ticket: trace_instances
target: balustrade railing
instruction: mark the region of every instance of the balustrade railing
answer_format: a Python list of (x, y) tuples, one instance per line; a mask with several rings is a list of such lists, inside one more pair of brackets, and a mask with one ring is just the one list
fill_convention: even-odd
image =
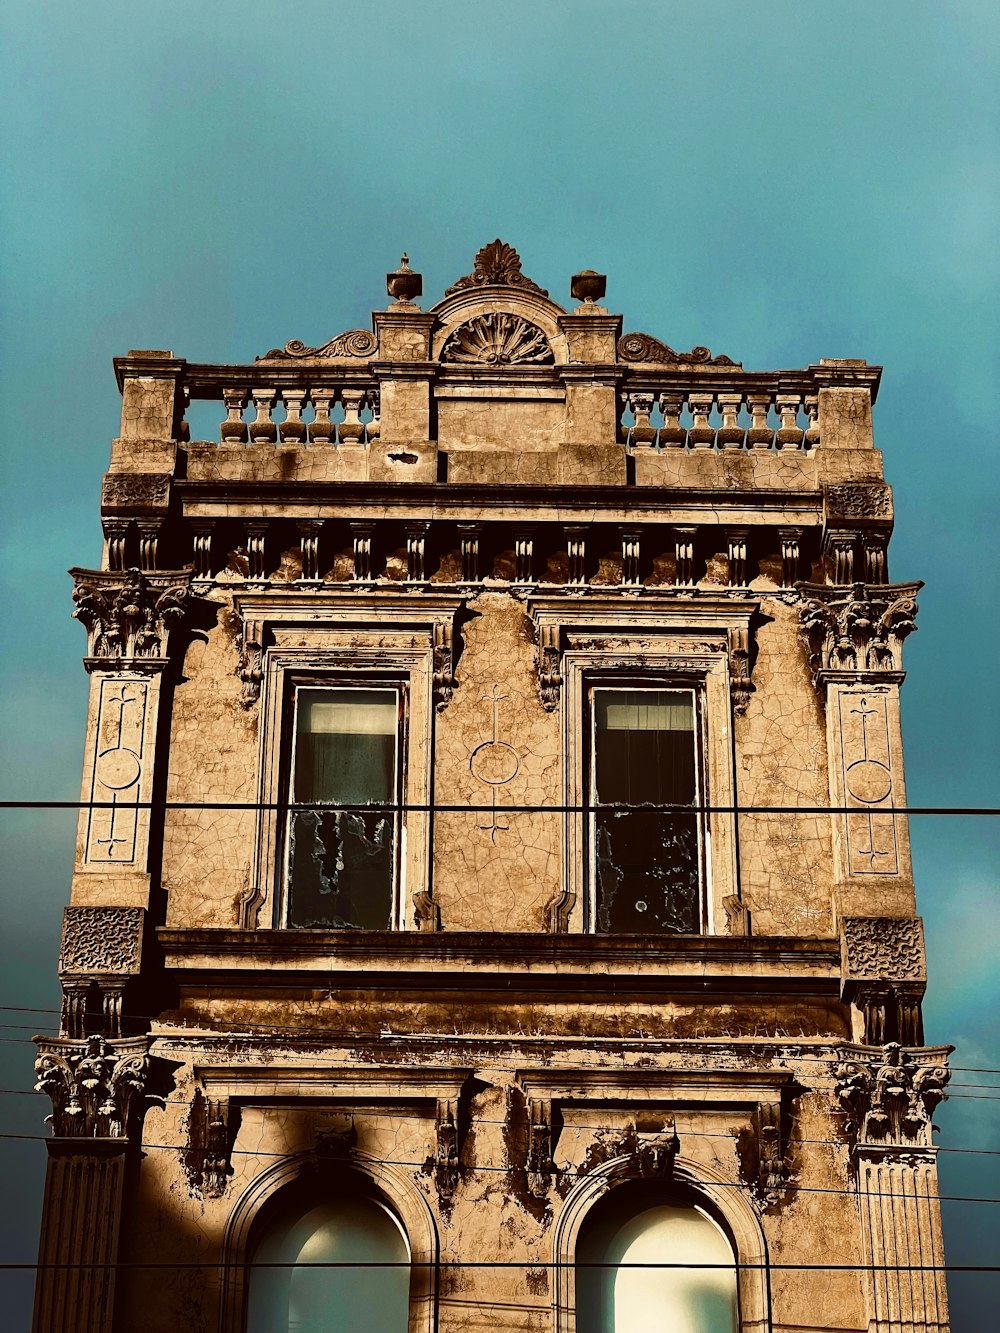
[(224, 444), (259, 444), (290, 447), (301, 446), (316, 447), (371, 443), (381, 435), (380, 397), (378, 385), (318, 384), (314, 387), (299, 385), (293, 387), (249, 383), (211, 386), (195, 381), (185, 387), (188, 405), (189, 433), (192, 439), (203, 439), (202, 430), (207, 429), (206, 410), (209, 403), (221, 404), (226, 416), (218, 426), (218, 441)]
[(820, 444), (818, 394), (797, 389), (772, 388), (722, 389), (629, 386), (622, 393), (620, 428), (623, 441), (636, 448), (732, 451), (753, 450), (811, 450)]

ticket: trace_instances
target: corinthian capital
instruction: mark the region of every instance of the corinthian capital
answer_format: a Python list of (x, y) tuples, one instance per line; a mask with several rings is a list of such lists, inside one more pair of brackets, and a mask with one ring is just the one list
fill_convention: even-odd
[(190, 578), (189, 571), (149, 575), (134, 568), (122, 571), (91, 571), (76, 569), (70, 572), (75, 579), (73, 615), (88, 629), (88, 663), (103, 662), (155, 663), (166, 661), (168, 636), (185, 618), (190, 599), (188, 586)]
[(53, 1112), (47, 1119), (55, 1136), (84, 1139), (125, 1137), (130, 1107), (134, 1097), (145, 1090), (147, 1067), (147, 1038), (136, 1038), (109, 1041), (99, 1035), (80, 1040), (39, 1038), (36, 1065), (36, 1091), (47, 1093), (52, 1100)]
[(796, 585), (802, 597), (800, 617), (810, 645), (810, 663), (815, 681), (821, 684), (834, 676), (862, 679), (900, 677), (902, 672), (902, 640), (916, 629), (917, 595), (923, 583), (915, 582), (895, 585), (855, 583), (848, 586), (800, 583)]
[(944, 1061), (920, 1060), (894, 1042), (879, 1051), (859, 1051), (856, 1058), (840, 1064), (836, 1070), (836, 1097), (859, 1144), (904, 1148), (932, 1147), (932, 1115), (937, 1106), (945, 1100), (950, 1071)]

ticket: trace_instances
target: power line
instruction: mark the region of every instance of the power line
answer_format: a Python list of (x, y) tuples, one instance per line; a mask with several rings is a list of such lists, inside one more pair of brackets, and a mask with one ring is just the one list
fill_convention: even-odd
[[(1000, 1265), (919, 1264), (827, 1264), (766, 1261), (758, 1263), (741, 1261), (734, 1257), (732, 1262), (687, 1262), (675, 1261), (608, 1263), (575, 1261), (546, 1264), (536, 1260), (432, 1260), (370, 1261), (245, 1262), (231, 1266), (243, 1269), (405, 1269), (421, 1268), (440, 1269), (572, 1269), (711, 1270), (728, 1272), (739, 1271), (899, 1272), (929, 1273), (946, 1272), (1000, 1272)], [(224, 1269), (230, 1266), (223, 1260), (194, 1262), (169, 1262), (152, 1261), (0, 1263), (0, 1270), (40, 1271), (63, 1270), (99, 1271), (104, 1269), (174, 1271)]]

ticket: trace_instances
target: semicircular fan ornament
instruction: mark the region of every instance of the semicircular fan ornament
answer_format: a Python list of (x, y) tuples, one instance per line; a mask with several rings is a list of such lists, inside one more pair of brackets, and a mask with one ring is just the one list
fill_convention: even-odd
[(477, 316), (463, 324), (450, 335), (442, 349), (441, 360), (445, 362), (499, 366), (522, 364), (551, 364), (554, 359), (552, 350), (544, 333), (540, 328), (519, 316), (510, 313), (496, 312)]

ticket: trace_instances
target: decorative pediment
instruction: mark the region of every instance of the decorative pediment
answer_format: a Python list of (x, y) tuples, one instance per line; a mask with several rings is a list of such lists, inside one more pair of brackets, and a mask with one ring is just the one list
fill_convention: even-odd
[(547, 296), (547, 291), (522, 274), (520, 257), (515, 249), (498, 239), (481, 249), (476, 256), (472, 273), (463, 277), (446, 289), (446, 296), (475, 286), (500, 285), (513, 286)]
[(441, 353), (441, 361), (459, 364), (491, 366), (503, 366), (523, 364), (552, 364), (554, 357), (546, 335), (539, 327), (522, 317), (508, 312), (492, 312), (478, 315), (458, 327), (447, 339)]
[(722, 366), (742, 365), (723, 355), (713, 357), (709, 347), (697, 346), (687, 352), (679, 353), (664, 343), (645, 333), (629, 333), (620, 338), (617, 345), (617, 353), (620, 360), (633, 363), (648, 362), (662, 364), (706, 364)]
[(277, 348), (268, 351), (261, 357), (257, 357), (257, 361), (313, 358), (330, 359), (345, 357), (370, 358), (377, 353), (378, 341), (375, 335), (367, 330), (357, 329), (342, 333), (322, 345), (311, 347), (298, 340), (292, 340), (286, 343), (283, 349)]

